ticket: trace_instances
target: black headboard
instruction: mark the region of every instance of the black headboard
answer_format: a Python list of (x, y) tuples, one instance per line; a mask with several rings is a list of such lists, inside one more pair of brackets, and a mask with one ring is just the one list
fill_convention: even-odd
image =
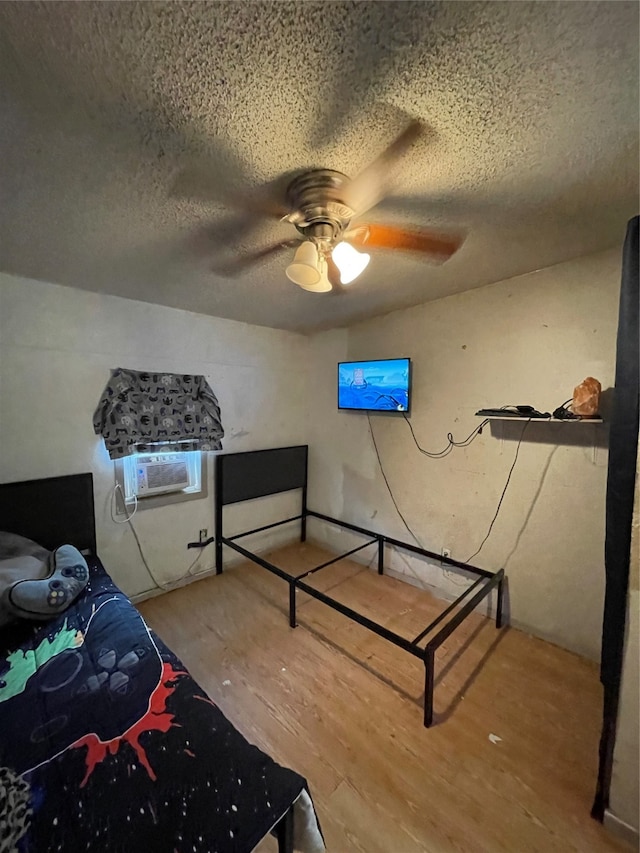
[(307, 489), (307, 465), (308, 445), (225, 454), (216, 456), (215, 474), (216, 478), (216, 499), (218, 507), (299, 488)]
[(10, 483), (0, 485), (0, 529), (22, 535), (37, 542), (50, 551), (63, 544), (72, 544), (81, 551), (96, 554), (96, 540), (92, 473), (80, 474)]

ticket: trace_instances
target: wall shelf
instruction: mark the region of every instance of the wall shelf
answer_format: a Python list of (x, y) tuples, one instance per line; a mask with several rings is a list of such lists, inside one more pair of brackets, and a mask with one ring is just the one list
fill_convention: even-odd
[[(476, 416), (490, 422), (500, 422), (499, 426), (491, 427), (492, 434), (500, 440), (500, 453), (504, 447), (505, 436), (511, 432), (503, 425), (511, 421), (528, 424), (540, 423), (545, 424), (583, 424), (601, 425), (606, 422), (601, 418), (570, 419), (546, 418), (531, 418), (524, 416), (513, 416), (485, 415), (477, 414)], [(534, 441), (533, 435), (537, 435), (539, 441), (545, 434), (552, 443), (578, 444), (586, 446), (593, 438), (593, 449), (592, 460), (593, 464), (597, 464), (597, 450), (599, 441), (602, 437), (602, 430), (586, 431), (580, 430), (576, 432), (572, 428), (565, 431), (558, 431), (530, 433), (529, 438)], [(563, 436), (562, 441), (559, 435)]]
[(539, 423), (586, 424), (600, 424), (604, 423), (603, 419), (599, 418), (569, 419), (547, 418), (529, 418), (525, 416), (508, 416), (486, 415), (475, 415), (478, 417), (488, 420), (511, 421), (517, 422), (520, 421), (531, 421), (531, 423)]

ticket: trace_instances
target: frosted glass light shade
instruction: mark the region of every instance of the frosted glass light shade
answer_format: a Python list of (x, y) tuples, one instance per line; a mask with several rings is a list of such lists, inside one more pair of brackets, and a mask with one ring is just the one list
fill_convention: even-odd
[(305, 289), (313, 289), (320, 281), (320, 273), (318, 269), (318, 253), (316, 245), (309, 241), (305, 241), (296, 251), (293, 262), (286, 269), (286, 274), (288, 278), (296, 284)]
[(365, 253), (360, 253), (352, 246), (345, 242), (339, 242), (332, 252), (332, 257), (340, 272), (340, 279), (342, 284), (348, 284), (360, 275), (367, 266), (370, 260), (370, 255)]
[(328, 268), (326, 260), (321, 256), (318, 260), (319, 281), (313, 285), (306, 285), (300, 284), (300, 286), (306, 290), (313, 292), (327, 292), (332, 290), (332, 286), (328, 278)]

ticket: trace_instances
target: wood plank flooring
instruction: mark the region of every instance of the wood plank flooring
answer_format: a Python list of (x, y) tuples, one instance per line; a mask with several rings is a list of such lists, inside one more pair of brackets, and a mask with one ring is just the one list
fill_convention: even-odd
[[(182, 659), (194, 677), (242, 733), (281, 763), (307, 777), (330, 853), (440, 853), (481, 851), (519, 853), (556, 853), (629, 850), (589, 817), (596, 779), (601, 697), (596, 665), (509, 627), (499, 633), (490, 620), (473, 613), (440, 649), (437, 658), (434, 728), (422, 727), (423, 663), (310, 597), (299, 594), (298, 629), (289, 629), (287, 584), (253, 564), (248, 563), (138, 605), (145, 619)], [(443, 609), (443, 603), (423, 591), (345, 559), (311, 577), (315, 586), (409, 638), (414, 636)], [(268, 559), (296, 574), (332, 556), (311, 543), (275, 550)], [(274, 839), (264, 840), (258, 853), (277, 850)]]

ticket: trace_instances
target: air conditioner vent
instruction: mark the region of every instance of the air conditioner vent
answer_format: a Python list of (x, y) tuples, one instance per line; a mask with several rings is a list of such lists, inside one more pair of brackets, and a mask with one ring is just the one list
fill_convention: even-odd
[(143, 497), (158, 494), (181, 491), (190, 485), (188, 464), (185, 454), (178, 453), (174, 454), (161, 454), (138, 457), (136, 467), (136, 492), (139, 497)]

